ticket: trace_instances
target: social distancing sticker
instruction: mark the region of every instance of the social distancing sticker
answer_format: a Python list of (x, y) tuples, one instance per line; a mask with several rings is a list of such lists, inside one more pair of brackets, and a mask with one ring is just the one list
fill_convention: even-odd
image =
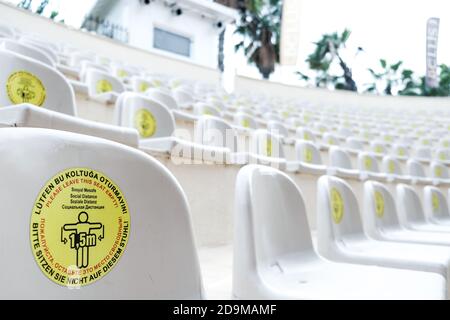
[(438, 195), (436, 193), (432, 193), (432, 204), (433, 212), (438, 212), (440, 208), (440, 203)]
[(6, 88), (8, 96), (10, 100), (13, 104), (28, 103), (38, 106), (42, 106), (44, 104), (46, 97), (46, 89), (40, 79), (36, 76), (26, 71), (18, 71), (13, 73), (9, 76), (6, 84)]
[(374, 192), (375, 208), (375, 212), (377, 217), (381, 218), (384, 216), (385, 206), (384, 198), (381, 192), (377, 191)]
[(249, 119), (245, 118), (243, 119), (242, 120), (242, 125), (244, 128), (248, 128), (250, 127), (250, 123)]
[(148, 90), (150, 88), (150, 84), (146, 82), (140, 82), (138, 88), (139, 92), (144, 92)]
[(344, 213), (344, 203), (342, 197), (340, 193), (336, 188), (332, 188), (330, 193), (331, 201), (331, 212), (333, 220), (336, 224), (339, 224), (342, 220)]
[(105, 79), (102, 79), (98, 81), (96, 85), (96, 90), (97, 94), (99, 94), (113, 91), (113, 89), (112, 85), (109, 81)]
[(311, 149), (310, 148), (306, 148), (305, 150), (304, 157), (304, 161), (307, 163), (312, 163), (313, 157), (313, 153)]
[(153, 114), (148, 110), (144, 108), (143, 108), (136, 111), (134, 121), (134, 127), (137, 129), (139, 133), (142, 138), (148, 138), (153, 136), (156, 131), (157, 125), (156, 120)]
[(266, 139), (266, 156), (267, 156), (271, 157), (273, 153), (272, 140), (270, 139)]
[(364, 160), (364, 166), (365, 170), (369, 170), (368, 171), (372, 169), (372, 158), (368, 157), (365, 157)]
[(124, 253), (130, 233), (130, 215), (128, 205), (124, 196), (118, 185), (107, 176), (94, 170), (85, 168), (72, 168), (63, 171), (51, 178), (43, 187), (36, 199), (31, 217), (30, 234), (32, 253), (40, 269), (47, 278), (56, 283), (63, 286), (85, 286), (99, 280), (111, 271), (117, 264)]

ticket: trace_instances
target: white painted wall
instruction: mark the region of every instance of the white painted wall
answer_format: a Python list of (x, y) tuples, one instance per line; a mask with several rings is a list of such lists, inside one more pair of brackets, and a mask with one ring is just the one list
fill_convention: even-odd
[(196, 62), (213, 68), (217, 67), (218, 45), (219, 30), (213, 26), (213, 20), (206, 18), (202, 18), (198, 13), (186, 11), (180, 16), (175, 16), (171, 14), (170, 9), (160, 1), (153, 2), (149, 5), (143, 5), (136, 1), (120, 1), (105, 18), (115, 23), (120, 24), (129, 29), (129, 45), (148, 50), (153, 48), (153, 30), (155, 26), (159, 28), (191, 39), (191, 59)]
[(48, 19), (17, 8), (13, 6), (0, 2), (0, 23), (16, 27), (25, 32), (37, 34), (43, 36), (49, 41), (53, 41), (56, 43), (66, 43), (83, 50), (88, 50), (96, 52), (100, 55), (107, 56), (115, 60), (128, 61), (130, 64), (143, 66), (152, 72), (170, 75), (213, 83), (219, 83), (220, 79), (220, 73), (217, 68), (213, 68), (207, 67), (202, 64), (198, 64), (184, 57), (167, 54), (153, 50), (143, 50), (100, 36), (69, 27), (63, 24), (54, 22)]

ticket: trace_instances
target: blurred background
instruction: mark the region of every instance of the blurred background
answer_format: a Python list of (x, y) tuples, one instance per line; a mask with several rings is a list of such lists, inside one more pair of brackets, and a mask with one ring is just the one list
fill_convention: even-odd
[[(210, 68), (217, 68), (222, 71), (225, 88), (232, 89), (234, 75), (309, 87), (323, 87), (333, 90), (340, 89), (380, 95), (407, 95), (450, 96), (450, 42), (450, 2), (440, 0), (399, 0), (395, 1), (381, 0), (371, 2), (352, 0), (170, 0), (8, 0), (7, 2), (71, 27), (83, 29), (143, 49), (176, 56)], [(434, 86), (426, 82), (427, 65), (427, 22), (431, 17), (438, 28), (433, 30), (435, 38), (428, 41), (432, 43), (436, 77)]]

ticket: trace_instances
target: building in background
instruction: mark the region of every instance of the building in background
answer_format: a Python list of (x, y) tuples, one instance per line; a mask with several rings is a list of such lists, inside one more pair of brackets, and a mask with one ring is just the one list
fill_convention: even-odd
[(218, 67), (219, 47), (220, 49), (219, 38), (225, 27), (236, 19), (237, 15), (236, 10), (215, 2), (207, 0), (139, 0), (126, 1), (116, 0), (99, 0), (89, 12), (83, 24), (83, 28), (90, 30), (127, 43), (133, 46), (147, 50), (152, 49), (179, 56), (185, 57), (197, 63), (214, 68)]

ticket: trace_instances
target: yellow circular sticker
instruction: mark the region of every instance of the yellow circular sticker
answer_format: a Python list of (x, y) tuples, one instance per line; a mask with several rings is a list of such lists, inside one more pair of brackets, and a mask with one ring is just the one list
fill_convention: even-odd
[(143, 92), (147, 91), (150, 87), (150, 85), (146, 82), (140, 82), (139, 86), (138, 87), (139, 92)]
[(304, 132), (303, 136), (304, 140), (311, 140), (311, 138), (308, 132)]
[(123, 78), (128, 77), (129, 73), (128, 75), (128, 72), (122, 69), (120, 70), (118, 70), (117, 75), (118, 77)]
[(364, 160), (364, 164), (365, 170), (369, 170), (368, 171), (372, 169), (372, 158), (368, 157), (365, 157)]
[(385, 208), (384, 198), (381, 192), (377, 191), (374, 192), (375, 208), (375, 212), (377, 217), (382, 218), (384, 215), (384, 206)]
[(394, 161), (390, 160), (392, 161), (389, 161), (388, 166), (388, 172), (391, 174), (395, 173), (395, 165)]
[(102, 79), (98, 81), (96, 85), (96, 90), (97, 94), (105, 93), (107, 92), (111, 92), (113, 89), (112, 85), (108, 80)]
[(272, 141), (271, 139), (267, 139), (266, 142), (266, 156), (267, 156), (271, 157), (272, 155)]
[(344, 205), (342, 197), (338, 190), (336, 188), (332, 188), (331, 191), (331, 211), (332, 217), (335, 223), (338, 224), (340, 223), (343, 217), (344, 213)]
[(71, 287), (88, 285), (100, 279), (112, 270), (123, 254), (129, 237), (130, 229), (130, 217), (127, 202), (120, 188), (109, 178), (103, 174), (94, 170), (85, 168), (72, 168), (60, 172), (49, 180), (39, 193), (33, 208), (30, 227), (30, 237), (32, 252), (39, 267), (46, 277), (59, 285)]
[(374, 149), (375, 152), (378, 153), (383, 153), (384, 151), (384, 150), (383, 146), (379, 145), (376, 145)]
[(432, 204), (433, 212), (437, 212), (439, 210), (440, 204), (439, 198), (437, 194), (435, 193), (433, 193), (432, 196)]
[(442, 175), (442, 167), (436, 166), (434, 172), (435, 172), (435, 176), (437, 177), (441, 177)]
[(405, 156), (406, 153), (404, 148), (399, 148), (398, 151), (398, 155), (401, 156)]
[(38, 106), (42, 106), (44, 104), (46, 97), (46, 90), (40, 79), (34, 75), (26, 71), (18, 71), (11, 74), (8, 79), (6, 84), (6, 88), (8, 96), (10, 100), (13, 104), (28, 103)]
[(138, 131), (141, 137), (146, 138), (153, 136), (156, 131), (157, 126), (156, 124), (156, 120), (154, 116), (149, 110), (143, 108), (138, 110), (135, 114), (134, 122), (134, 126)]
[(311, 149), (310, 148), (306, 148), (304, 154), (304, 161), (308, 163), (311, 163), (313, 159), (313, 153)]
[(250, 127), (250, 123), (249, 119), (245, 118), (246, 119), (242, 119), (241, 123), (244, 128), (248, 128)]

